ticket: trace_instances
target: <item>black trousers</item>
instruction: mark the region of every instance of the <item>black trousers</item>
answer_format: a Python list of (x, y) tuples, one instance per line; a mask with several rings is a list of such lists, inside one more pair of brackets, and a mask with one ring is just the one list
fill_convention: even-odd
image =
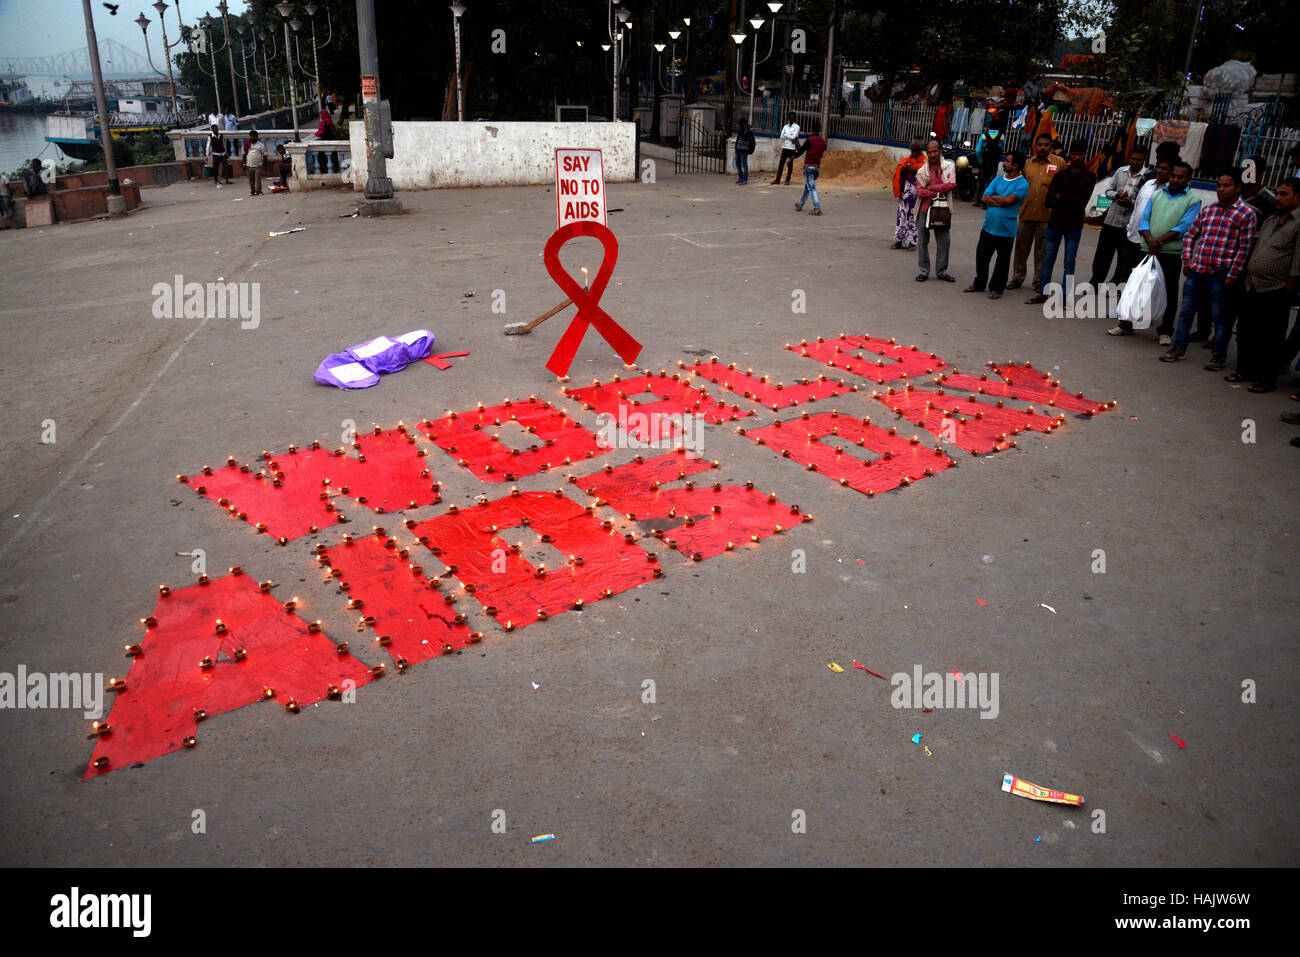
[[(1015, 240), (1015, 236), (995, 236), (982, 229), (979, 238), (976, 249), (976, 272), (973, 286), (978, 290), (985, 290), (986, 284), (989, 290), (1000, 294), (1005, 291), (1011, 260), (1012, 251)], [(991, 279), (989, 277), (989, 263), (996, 252)]]
[[(785, 183), (789, 184), (793, 169), (793, 162), (796, 154), (796, 150), (790, 149), (783, 149), (780, 158), (778, 168), (773, 182), (779, 182), (781, 178), (781, 174), (784, 169), (785, 172)], [(788, 169), (786, 165), (788, 162)]]
[(1127, 242), (1125, 226), (1102, 225), (1100, 235), (1094, 256), (1090, 281), (1094, 289), (1106, 280), (1106, 275), (1110, 268), (1112, 259), (1116, 260), (1115, 278), (1111, 281), (1117, 283), (1124, 281), (1118, 277), (1123, 269), (1125, 254), (1125, 246), (1132, 245)]
[(1242, 305), (1239, 316), (1237, 372), (1254, 383), (1269, 387), (1276, 384), (1278, 357), (1283, 351), (1290, 308), (1290, 298), (1284, 288), (1265, 293), (1246, 291), (1239, 299)]
[(1166, 307), (1157, 331), (1158, 335), (1173, 335), (1177, 319), (1181, 284), (1182, 262), (1181, 253), (1156, 253), (1164, 277), (1167, 302)]

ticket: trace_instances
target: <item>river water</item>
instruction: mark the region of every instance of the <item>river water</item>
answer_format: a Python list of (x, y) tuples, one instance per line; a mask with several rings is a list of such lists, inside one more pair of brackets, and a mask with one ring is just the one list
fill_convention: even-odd
[(45, 142), (46, 128), (46, 118), (43, 114), (14, 113), (5, 111), (0, 113), (0, 173), (12, 174), (38, 156), (45, 165), (56, 164), (66, 165), (76, 161), (62, 153), (55, 144)]

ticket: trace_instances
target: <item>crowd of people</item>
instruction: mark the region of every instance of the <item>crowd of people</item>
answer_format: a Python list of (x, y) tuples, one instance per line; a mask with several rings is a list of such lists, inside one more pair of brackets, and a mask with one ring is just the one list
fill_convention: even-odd
[[(1145, 146), (1132, 147), (1128, 165), (1117, 170), (1103, 194), (1107, 201), (1090, 276), (1091, 290), (1075, 289), (1076, 256), (1098, 179), (1086, 166), (1087, 146), (1083, 140), (1072, 143), (1065, 158), (1054, 151), (1051, 137), (1037, 136), (1031, 157), (1015, 150), (1000, 156), (1000, 172), (985, 183), (975, 202), (986, 210), (974, 256), (975, 279), (964, 291), (998, 299), (1029, 281), (1028, 260), (1033, 251), (1032, 292), (1026, 304), (1046, 304), (1052, 296), (1092, 292), (1098, 302), (1114, 303), (1114, 297), (1099, 295), (1105, 284), (1117, 291), (1137, 269), (1158, 270), (1165, 294), (1161, 315), (1147, 318), (1165, 351), (1158, 359), (1167, 363), (1185, 360), (1191, 342), (1202, 342), (1210, 353), (1205, 370), (1224, 371), (1234, 330), (1238, 341), (1235, 368), (1224, 377), (1254, 393), (1271, 392), (1300, 356), (1300, 321), (1287, 333), (1289, 318), (1300, 291), (1300, 144), (1289, 151), (1290, 166), (1274, 191), (1260, 185), (1265, 171), (1262, 158), (1222, 172), (1216, 183), (1216, 203), (1203, 203), (1191, 188), (1192, 167), (1180, 157), (1176, 143), (1160, 143), (1150, 166)], [(930, 243), (935, 242), (935, 277), (953, 283), (949, 268), (951, 210), (957, 171), (937, 140), (916, 141), (894, 172), (893, 186), (898, 200), (893, 248), (917, 248), (918, 283), (931, 278)], [(1113, 336), (1135, 336), (1134, 320), (1121, 318), (1106, 332)], [(1052, 279), (1063, 244), (1062, 284), (1053, 288)], [(1300, 425), (1300, 414), (1288, 413), (1283, 420)]]

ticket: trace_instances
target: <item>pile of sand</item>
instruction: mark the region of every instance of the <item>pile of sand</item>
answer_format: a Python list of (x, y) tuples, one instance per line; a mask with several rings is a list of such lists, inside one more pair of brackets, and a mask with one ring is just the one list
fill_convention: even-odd
[(827, 150), (822, 159), (820, 178), (833, 184), (870, 188), (891, 189), (893, 174), (898, 162), (886, 151)]

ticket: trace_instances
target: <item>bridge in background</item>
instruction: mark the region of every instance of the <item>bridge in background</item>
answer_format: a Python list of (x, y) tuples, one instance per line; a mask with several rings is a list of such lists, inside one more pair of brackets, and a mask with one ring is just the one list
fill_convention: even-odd
[[(8, 56), (0, 53), (0, 75), (21, 77), (28, 76), (51, 76), (89, 79), (91, 74), (88, 50), (84, 47), (49, 56)], [(112, 38), (99, 40), (99, 55), (104, 77), (122, 78), (126, 77), (155, 76), (147, 57)]]

